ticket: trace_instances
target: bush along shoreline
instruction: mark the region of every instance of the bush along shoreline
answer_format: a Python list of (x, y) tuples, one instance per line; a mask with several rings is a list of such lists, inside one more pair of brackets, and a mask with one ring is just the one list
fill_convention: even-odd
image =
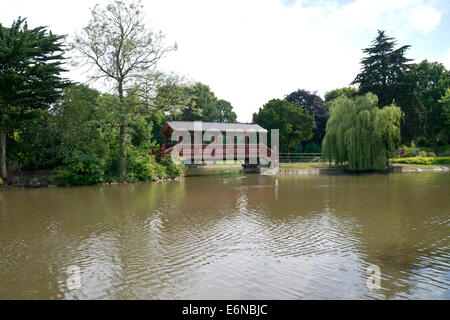
[[(63, 167), (45, 170), (17, 170), (11, 173), (9, 177), (1, 181), (0, 185), (4, 188), (32, 188), (55, 187), (84, 186), (104, 184), (108, 185), (119, 184), (118, 178), (108, 174), (100, 162), (82, 153), (75, 153), (71, 160), (65, 162)], [(157, 182), (174, 180), (183, 177), (185, 173), (184, 164), (175, 162), (171, 157), (164, 158), (161, 162), (157, 162), (153, 156), (149, 155), (136, 158), (129, 168), (127, 179), (122, 183)]]

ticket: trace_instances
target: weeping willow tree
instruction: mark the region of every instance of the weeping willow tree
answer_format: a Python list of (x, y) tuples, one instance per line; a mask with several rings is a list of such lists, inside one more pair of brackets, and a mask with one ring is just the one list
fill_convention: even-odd
[(403, 115), (401, 109), (394, 104), (392, 104), (381, 109), (377, 107), (378, 100), (377, 96), (371, 93), (366, 93), (368, 94), (351, 99), (345, 96), (338, 97), (331, 102), (330, 117), (327, 123), (326, 134), (322, 146), (324, 157), (330, 164), (334, 161), (335, 164), (341, 166), (347, 163), (349, 169), (357, 171), (379, 169), (384, 169), (388, 163), (387, 158), (387, 152), (396, 148), (400, 142), (400, 121)]

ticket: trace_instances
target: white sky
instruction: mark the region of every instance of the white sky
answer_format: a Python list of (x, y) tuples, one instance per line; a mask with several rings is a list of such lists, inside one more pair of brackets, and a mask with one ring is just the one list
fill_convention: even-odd
[[(317, 91), (321, 95), (332, 89), (349, 85), (359, 70), (359, 62), (362, 56), (361, 49), (368, 46), (376, 34), (376, 29), (385, 29), (388, 34), (397, 38), (400, 44), (412, 44), (411, 54), (414, 58), (440, 60), (450, 69), (450, 44), (448, 40), (448, 25), (442, 25), (445, 9), (441, 1), (409, 0), (348, 1), (238, 0), (148, 0), (143, 2), (149, 24), (154, 30), (161, 30), (166, 34), (168, 43), (176, 41), (179, 49), (161, 62), (160, 66), (165, 71), (173, 71), (210, 86), (218, 97), (231, 102), (241, 122), (251, 121), (253, 113), (271, 98), (281, 98), (299, 88)], [(88, 24), (90, 16), (89, 9), (97, 3), (109, 2), (102, 0), (93, 1), (87, 0), (68, 1), (56, 0), (1, 0), (0, 13), (0, 22), (7, 26), (19, 15), (27, 17), (30, 27), (47, 24), (54, 33), (71, 35)], [(432, 36), (443, 43), (431, 51), (426, 44)], [(72, 80), (83, 81), (86, 76), (75, 70), (70, 73)]]

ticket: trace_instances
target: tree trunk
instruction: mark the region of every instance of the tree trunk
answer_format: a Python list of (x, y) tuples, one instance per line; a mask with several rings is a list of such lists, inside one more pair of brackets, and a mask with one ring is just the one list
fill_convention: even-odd
[(120, 182), (124, 182), (126, 178), (126, 140), (125, 127), (125, 123), (124, 119), (121, 120), (120, 129), (120, 142), (119, 149), (120, 159), (119, 176), (119, 180)]
[(119, 141), (120, 139), (119, 146), (120, 165), (119, 168), (119, 182), (124, 182), (126, 178), (126, 139), (125, 124), (126, 120), (125, 113), (125, 106), (123, 92), (122, 84), (120, 82), (119, 87), (120, 110), (121, 115), (120, 116), (120, 129), (119, 136), (120, 134)]
[(7, 103), (5, 102), (2, 107), (1, 125), (0, 136), (1, 155), (0, 156), (1, 175), (2, 179), (7, 177), (6, 154), (6, 121)]

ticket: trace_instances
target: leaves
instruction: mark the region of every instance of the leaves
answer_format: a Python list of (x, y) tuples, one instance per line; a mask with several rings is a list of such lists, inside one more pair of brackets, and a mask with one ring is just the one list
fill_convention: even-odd
[(336, 165), (342, 165), (348, 163), (349, 169), (358, 170), (385, 169), (386, 165), (387, 150), (393, 150), (400, 142), (400, 131), (399, 127), (402, 114), (401, 109), (393, 104), (382, 109), (377, 108), (378, 99), (375, 94), (370, 93), (351, 99), (343, 95), (331, 101), (330, 119), (328, 120), (326, 132), (322, 147), (324, 158), (330, 162), (334, 161)]
[(258, 113), (253, 113), (253, 122), (258, 124), (267, 129), (279, 129), (280, 142), (283, 148), (287, 149), (291, 146), (307, 140), (313, 136), (312, 131), (314, 127), (314, 116), (310, 115), (308, 111), (303, 109), (300, 105), (291, 103), (285, 100), (273, 99), (260, 108)]

